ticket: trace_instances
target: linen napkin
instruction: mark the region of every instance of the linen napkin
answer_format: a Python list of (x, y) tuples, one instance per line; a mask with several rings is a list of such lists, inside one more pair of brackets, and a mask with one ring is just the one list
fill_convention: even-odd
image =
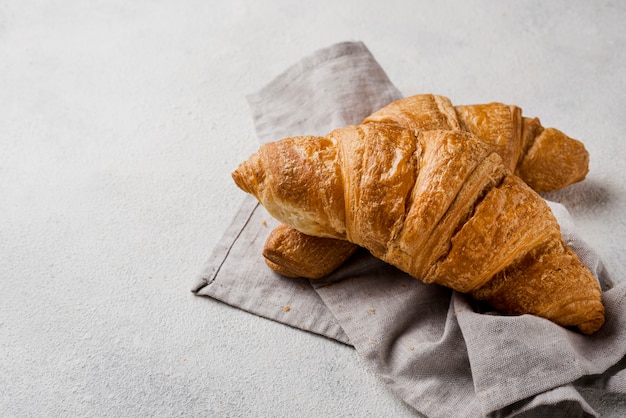
[[(591, 387), (601, 390), (626, 394), (626, 284), (613, 285), (596, 253), (576, 234), (574, 224), (565, 207), (549, 202), (561, 226), (565, 240), (599, 279), (605, 292), (606, 324), (595, 336), (584, 336), (532, 315), (504, 316), (488, 311), (464, 295), (436, 285), (427, 285), (374, 258), (366, 250), (360, 250), (337, 271), (325, 279), (315, 281), (283, 278), (266, 267), (261, 254), (266, 237), (277, 224), (252, 197), (246, 196), (240, 209), (199, 276), (193, 290), (198, 295), (211, 297), (255, 314), (352, 345), (363, 360), (397, 395), (420, 413), (430, 417), (483, 416), (597, 416), (578, 389)], [(299, 61), (257, 93), (248, 97), (258, 136), (262, 142), (298, 135), (324, 135), (338, 127), (358, 123), (367, 115), (402, 96), (362, 42), (345, 42), (317, 51)]]

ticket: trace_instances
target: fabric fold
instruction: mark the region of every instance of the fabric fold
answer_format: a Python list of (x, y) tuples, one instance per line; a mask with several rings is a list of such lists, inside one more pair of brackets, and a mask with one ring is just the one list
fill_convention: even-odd
[(192, 289), (196, 295), (210, 297), (259, 316), (273, 320), (304, 330), (328, 337), (348, 345), (349, 339), (338, 322), (306, 279), (289, 279), (279, 276), (265, 266), (261, 253), (266, 236), (278, 223), (270, 217), (262, 206), (252, 196), (246, 196), (235, 217), (216, 247)]
[(344, 42), (320, 50), (302, 59), (279, 75), (258, 92), (247, 96), (252, 113), (256, 133), (261, 142), (278, 140), (288, 136), (305, 135), (326, 135), (336, 128), (352, 124), (357, 124), (374, 111), (402, 97), (400, 92), (391, 82), (382, 68), (365, 45), (361, 42)]

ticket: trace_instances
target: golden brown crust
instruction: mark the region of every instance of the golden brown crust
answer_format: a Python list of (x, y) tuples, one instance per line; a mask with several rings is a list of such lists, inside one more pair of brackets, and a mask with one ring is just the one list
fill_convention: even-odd
[[(402, 229), (393, 243), (386, 243), (384, 253), (372, 252), (375, 256), (387, 260), (395, 260), (398, 267), (417, 277), (423, 277), (428, 269), (431, 253), (426, 250), (434, 236), (434, 231), (447, 213), (465, 183), (474, 170), (491, 153), (483, 144), (470, 134), (460, 131), (438, 131), (421, 132), (416, 139), (422, 150), (419, 163), (419, 170), (413, 186)], [(491, 162), (498, 167), (502, 166), (501, 160), (498, 156)], [(368, 241), (359, 244), (369, 249)], [(473, 203), (474, 196), (467, 196)], [(461, 154), (465, 158), (458, 158)]]
[[(505, 314), (529, 313), (545, 317), (561, 325), (578, 326), (585, 333), (593, 333), (603, 323), (603, 308), (598, 283), (582, 263), (563, 243), (557, 223), (545, 201), (520, 179), (510, 174), (499, 156), (472, 134), (458, 130), (418, 132), (389, 124), (372, 123), (336, 130), (326, 138), (312, 137), (289, 138), (262, 146), (259, 151), (233, 173), (233, 178), (242, 189), (255, 195), (275, 217), (290, 227), (310, 235), (343, 238), (366, 248), (376, 256), (420, 279), (445, 285), (491, 303)], [(301, 244), (285, 241), (284, 253)]]
[(401, 99), (386, 106), (366, 118), (362, 123), (393, 123), (411, 130), (422, 131), (443, 129), (448, 130), (463, 130), (472, 133), (502, 157), (506, 167), (519, 176), (536, 191), (546, 192), (560, 189), (584, 179), (588, 171), (588, 155), (582, 143), (552, 128), (544, 129), (537, 118), (526, 118), (522, 116), (522, 109), (516, 106), (497, 103), (458, 106), (454, 107), (448, 98), (430, 94), (420, 94)]
[(232, 175), (235, 182), (242, 190), (254, 194), (272, 216), (278, 219), (285, 219), (288, 224), (306, 234), (316, 236), (336, 238), (345, 238), (345, 221), (343, 217), (344, 203), (341, 179), (333, 174), (339, 170), (339, 162), (337, 154), (337, 148), (331, 139), (319, 137), (300, 136), (266, 144), (251, 159), (248, 164), (242, 164)]
[(263, 254), (269, 266), (278, 273), (287, 277), (304, 277), (312, 279), (317, 279), (328, 275), (342, 264), (344, 260), (354, 253), (358, 246), (344, 240), (314, 237), (304, 234), (285, 225), (281, 224), (272, 231), (266, 242)]
[(519, 157), (518, 161), (518, 165), (521, 164), (522, 160), (534, 143), (536, 137), (538, 137), (544, 129), (540, 122), (539, 118), (534, 118), (522, 117), (522, 150)]
[[(419, 152), (414, 134), (410, 131), (394, 125), (378, 124), (346, 127), (335, 131), (329, 135), (339, 144), (345, 202), (346, 239), (357, 244), (370, 244), (370, 251), (377, 253), (384, 252), (388, 241), (395, 235), (402, 224), (409, 194), (414, 184), (417, 171), (416, 156)], [(378, 218), (376, 223), (369, 222), (373, 217)]]
[(531, 312), (565, 326), (577, 326), (584, 334), (593, 334), (604, 324), (604, 308), (601, 302), (601, 292), (599, 286), (593, 286), (596, 280), (577, 257), (561, 240), (558, 234), (553, 234), (550, 238), (517, 259), (481, 287), (471, 293), (475, 299), (488, 301), (494, 308), (514, 314), (522, 314)]
[(424, 258), (426, 267), (421, 274), (424, 282), (435, 281), (432, 275), (433, 267), (439, 264), (450, 252), (453, 242), (449, 237), (455, 237), (457, 233), (471, 218), (477, 207), (491, 191), (495, 187), (501, 184), (503, 179), (508, 173), (500, 161), (500, 157), (493, 152), (482, 161), (478, 165), (467, 178), (444, 216), (434, 229), (429, 240), (424, 246), (421, 252), (428, 256)]
[(433, 265), (425, 281), (434, 282), (467, 293), (483, 285), (519, 257), (538, 245), (552, 235), (559, 235), (559, 227), (549, 208), (542, 199), (517, 177), (508, 174), (503, 180), (501, 184), (490, 190), (476, 207), (473, 215), (451, 239), (451, 248), (446, 257)]
[(393, 102), (369, 116), (363, 122), (364, 124), (371, 123), (387, 123), (396, 124), (405, 128), (417, 131), (442, 130), (456, 130), (460, 129), (455, 110), (448, 98), (429, 94), (421, 94), (412, 96)]
[(515, 173), (521, 177), (535, 190), (539, 192), (546, 192), (553, 191), (583, 180), (588, 172), (589, 155), (582, 142), (571, 138), (555, 128), (546, 128), (536, 137), (518, 166)]
[(491, 149), (502, 157), (505, 166), (509, 171), (514, 171), (522, 150), (522, 113), (520, 108), (499, 103), (491, 103), (482, 105), (460, 106), (455, 107), (462, 129), (473, 134), (488, 145)]

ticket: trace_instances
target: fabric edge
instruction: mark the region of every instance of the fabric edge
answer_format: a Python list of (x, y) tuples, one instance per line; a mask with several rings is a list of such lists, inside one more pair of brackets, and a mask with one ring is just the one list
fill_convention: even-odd
[(255, 210), (259, 205), (258, 201), (250, 195), (246, 195), (231, 223), (214, 248), (202, 272), (197, 276), (196, 281), (191, 290), (192, 293), (196, 294), (203, 288), (210, 284), (215, 278), (228, 255), (232, 247), (250, 219)]

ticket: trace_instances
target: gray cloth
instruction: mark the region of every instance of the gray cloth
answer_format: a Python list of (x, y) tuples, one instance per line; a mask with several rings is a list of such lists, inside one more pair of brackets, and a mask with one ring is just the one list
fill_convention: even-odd
[[(607, 322), (594, 336), (585, 336), (534, 316), (504, 316), (491, 312), (464, 295), (436, 285), (427, 285), (374, 258), (364, 250), (360, 250), (330, 277), (316, 281), (285, 279), (265, 266), (261, 253), (267, 236), (276, 223), (252, 197), (246, 197), (232, 224), (214, 251), (193, 289), (196, 294), (211, 297), (258, 315), (352, 345), (363, 360), (397, 395), (420, 413), (430, 417), (483, 416), (597, 416), (578, 389), (589, 388), (626, 394), (626, 308), (626, 283), (613, 285), (595, 252), (579, 238), (567, 210), (561, 204), (549, 203), (561, 225), (564, 238), (599, 279), (603, 287)], [(249, 100), (259, 138), (268, 141), (296, 135), (323, 135), (338, 127), (358, 123), (367, 115), (401, 96), (363, 43), (341, 43), (316, 52), (290, 68)]]

